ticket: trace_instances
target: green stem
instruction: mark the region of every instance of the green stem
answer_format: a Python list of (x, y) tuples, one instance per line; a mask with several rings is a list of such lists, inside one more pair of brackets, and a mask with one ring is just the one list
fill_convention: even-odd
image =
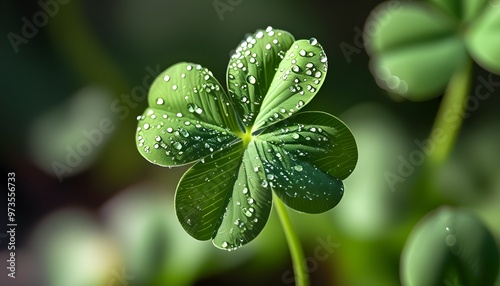
[(466, 110), (468, 97), (471, 83), (472, 61), (468, 58), (467, 61), (452, 77), (449, 82), (439, 108), (430, 137), (431, 141), (435, 143), (435, 150), (429, 156), (431, 167), (438, 167), (445, 162), (454, 145), (462, 124)]
[(287, 210), (283, 202), (273, 193), (273, 199), (276, 210), (283, 228), (284, 232), (289, 248), (291, 255), (295, 277), (296, 285), (299, 286), (305, 286), (309, 285), (309, 278), (307, 269), (304, 268), (305, 264), (304, 261), (305, 261), (303, 252), (301, 247), (300, 242), (296, 234), (293, 229)]

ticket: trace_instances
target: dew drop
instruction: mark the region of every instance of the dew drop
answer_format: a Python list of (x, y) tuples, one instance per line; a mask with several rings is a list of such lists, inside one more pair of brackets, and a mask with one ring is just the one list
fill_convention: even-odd
[(144, 129), (147, 130), (149, 129), (150, 125), (147, 123), (146, 122), (143, 126)]
[(182, 136), (187, 138), (187, 136), (188, 138), (190, 134), (186, 129), (182, 128), (179, 130), (179, 132)]
[(261, 185), (262, 187), (267, 188), (269, 184), (268, 184), (267, 180), (262, 180)]
[(295, 133), (293, 135), (292, 133), (292, 138), (297, 140), (298, 139), (300, 138), (299, 134)]
[(181, 117), (183, 117), (182, 113), (177, 113), (176, 116), (180, 118)]
[(256, 78), (252, 75), (248, 75), (246, 79), (248, 83), (253, 84), (257, 83), (256, 82)]
[(164, 79), (165, 82), (168, 82), (170, 80), (170, 76), (169, 75), (165, 75), (163, 79)]
[(174, 148), (178, 150), (181, 150), (182, 148), (182, 144), (178, 142), (174, 142), (173, 145)]
[(164, 104), (164, 100), (162, 98), (158, 98), (156, 102), (158, 105), (163, 105)]
[(303, 167), (299, 165), (295, 165), (297, 166), (294, 166), (294, 169), (299, 172), (303, 171)]
[(160, 136), (156, 136), (155, 139), (155, 141), (160, 142), (161, 141), (161, 137)]
[(314, 46), (318, 44), (318, 42), (316, 38), (311, 38), (309, 41), (310, 44)]
[(246, 210), (244, 208), (244, 215), (248, 217), (251, 217), (253, 213), (254, 212), (249, 210), (252, 209), (252, 210), (254, 209), (250, 208)]
[(305, 55), (306, 57), (306, 51), (303, 49), (302, 48), (299, 52), (299, 55), (304, 57)]
[(177, 85), (174, 84), (172, 87), (172, 88), (174, 91), (178, 89)]
[(269, 44), (266, 44), (265, 48), (268, 50), (272, 49), (271, 48), (271, 44), (267, 43)]
[(228, 246), (228, 242), (224, 241), (222, 244), (222, 246), (223, 248), (227, 248)]

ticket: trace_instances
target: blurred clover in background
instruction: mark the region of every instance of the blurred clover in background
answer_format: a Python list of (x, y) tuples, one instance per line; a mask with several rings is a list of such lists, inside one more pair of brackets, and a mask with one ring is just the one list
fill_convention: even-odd
[(488, 230), (477, 216), (471, 210), (442, 207), (423, 218), (410, 235), (403, 251), (401, 268), (403, 285), (441, 285), (447, 281), (457, 282), (461, 285), (493, 285), (499, 272), (499, 251), (492, 233)]
[(471, 1), (431, 0), (429, 1), (389, 1), (377, 6), (366, 22), (364, 40), (367, 50), (371, 57), (370, 68), (379, 86), (388, 91), (415, 101), (425, 100), (438, 96), (452, 79), (457, 74), (469, 69), (469, 62), (471, 58), (485, 69), (493, 73), (500, 73), (500, 39), (498, 32), (500, 25), (500, 5), (494, 5), (493, 1), (483, 0)]

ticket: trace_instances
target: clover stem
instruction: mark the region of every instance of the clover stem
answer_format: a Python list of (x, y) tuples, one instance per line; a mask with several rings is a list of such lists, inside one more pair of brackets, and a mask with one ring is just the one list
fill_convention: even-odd
[(466, 115), (467, 102), (471, 83), (472, 60), (467, 59), (466, 63), (458, 70), (454, 73), (448, 84), (441, 102), (430, 136), (430, 143), (435, 143), (435, 150), (429, 156), (430, 162), (433, 167), (438, 166), (445, 162), (449, 154), (453, 147), (461, 127), (463, 120)]
[(292, 262), (295, 276), (296, 286), (305, 286), (309, 285), (309, 278), (307, 270), (303, 267), (305, 266), (304, 259), (304, 254), (299, 241), (298, 237), (294, 231), (286, 208), (283, 202), (273, 193), (273, 201), (283, 229), (287, 242), (291, 254)]

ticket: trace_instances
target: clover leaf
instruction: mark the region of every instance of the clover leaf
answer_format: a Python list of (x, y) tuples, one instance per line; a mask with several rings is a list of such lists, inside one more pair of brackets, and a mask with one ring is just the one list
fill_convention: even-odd
[(403, 285), (451, 285), (451, 281), (461, 282), (453, 285), (493, 285), (500, 270), (499, 251), (494, 237), (491, 232), (477, 216), (470, 210), (445, 206), (434, 211), (422, 219), (412, 231), (405, 245), (401, 259), (401, 273)]
[(462, 1), (448, 0), (430, 0), (425, 2), (399, 2), (395, 5), (392, 1), (383, 3), (376, 7), (367, 20), (365, 26), (364, 41), (368, 52), (371, 56), (371, 69), (379, 86), (393, 93), (398, 94), (415, 101), (430, 99), (439, 95), (455, 73), (468, 63), (470, 58), (487, 70), (494, 73), (500, 73), (500, 38), (498, 32), (500, 28), (500, 2), (493, 0)]
[(321, 46), (316, 39), (295, 41), (289, 32), (269, 28), (258, 31), (241, 42), (231, 57), (227, 71), (227, 93), (208, 69), (193, 63), (178, 63), (161, 73), (152, 84), (148, 97), (149, 106), (138, 120), (136, 139), (139, 152), (149, 161), (157, 165), (169, 167), (195, 163), (184, 175), (178, 185), (175, 197), (176, 213), (181, 224), (190, 235), (199, 240), (211, 239), (216, 247), (229, 250), (237, 248), (249, 242), (259, 234), (267, 222), (272, 204), (273, 192), (288, 206), (301, 212), (314, 213), (324, 212), (334, 207), (340, 200), (344, 192), (342, 180), (352, 172), (357, 160), (357, 150), (354, 138), (349, 129), (337, 117), (321, 112), (297, 112), (311, 100), (324, 82), (327, 70), (327, 58)]

